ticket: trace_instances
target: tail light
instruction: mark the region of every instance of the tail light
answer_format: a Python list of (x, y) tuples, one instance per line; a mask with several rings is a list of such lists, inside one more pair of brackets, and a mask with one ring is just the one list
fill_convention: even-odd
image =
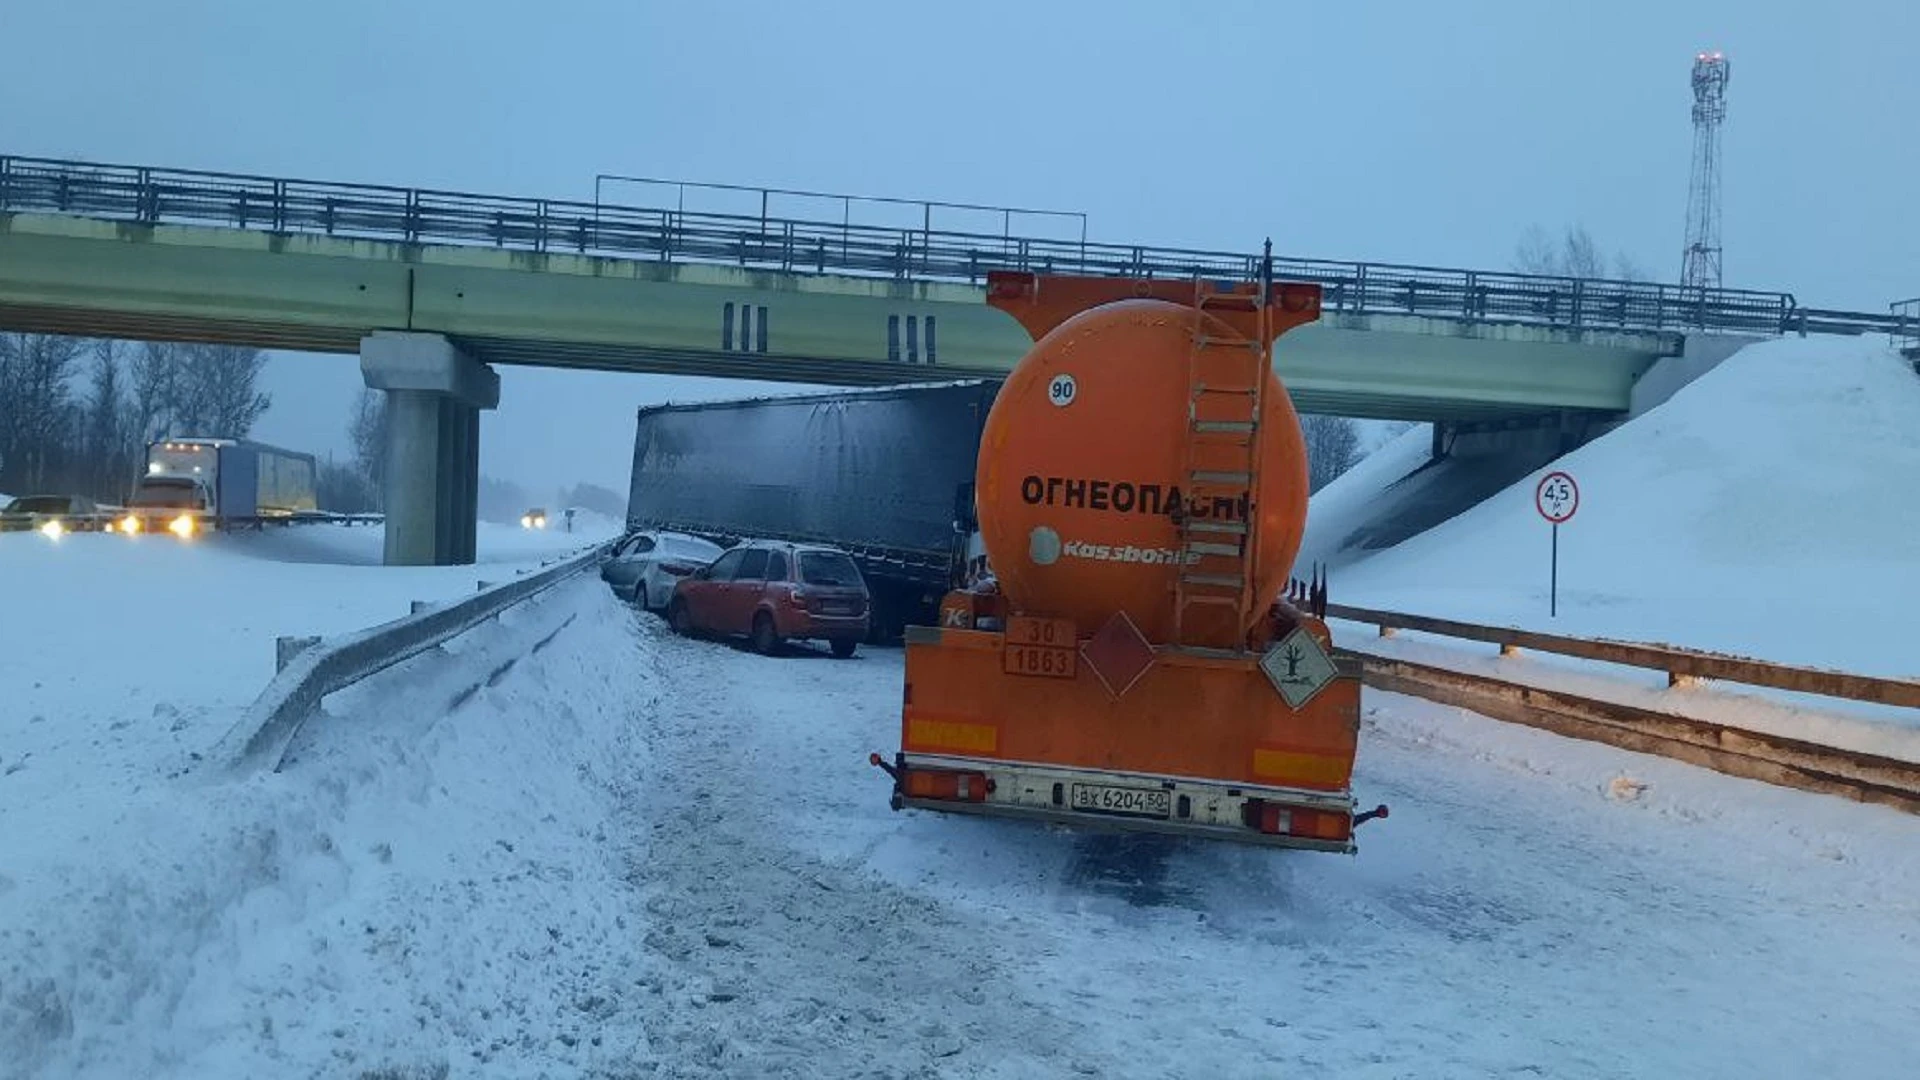
[(676, 576), (683, 576), (693, 573), (696, 567), (680, 563), (661, 563), (659, 568), (666, 573)]
[(976, 802), (983, 802), (994, 786), (992, 780), (984, 773), (968, 771), (915, 769), (906, 771), (900, 782), (905, 795), (912, 798)]
[(1247, 801), (1243, 810), (1243, 823), (1264, 833), (1276, 835), (1288, 835), (1317, 840), (1342, 841), (1350, 839), (1352, 832), (1352, 816), (1346, 812), (1286, 806), (1256, 799)]

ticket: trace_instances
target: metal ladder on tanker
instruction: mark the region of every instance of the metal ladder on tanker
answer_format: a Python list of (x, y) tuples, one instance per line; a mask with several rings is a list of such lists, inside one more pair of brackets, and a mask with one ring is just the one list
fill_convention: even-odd
[[(1192, 343), (1188, 363), (1187, 435), (1183, 482), (1185, 505), (1179, 507), (1178, 527), (1183, 561), (1175, 577), (1175, 639), (1188, 648), (1238, 648), (1237, 634), (1247, 625), (1258, 536), (1252, 494), (1256, 489), (1261, 436), (1260, 425), (1268, 362), (1265, 345), (1270, 329), (1269, 288), (1263, 274), (1258, 295), (1218, 289), (1204, 280), (1197, 282)], [(1255, 333), (1247, 338), (1207, 317), (1213, 312), (1252, 314)]]

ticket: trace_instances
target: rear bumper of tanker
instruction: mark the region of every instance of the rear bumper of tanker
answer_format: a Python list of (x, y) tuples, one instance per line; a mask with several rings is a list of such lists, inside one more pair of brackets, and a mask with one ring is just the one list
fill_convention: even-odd
[(889, 771), (896, 777), (892, 808), (966, 814), (1072, 827), (1078, 830), (1145, 833), (1336, 853), (1354, 853), (1355, 804), (1351, 794), (1223, 783), (1215, 781), (926, 754), (900, 754)]

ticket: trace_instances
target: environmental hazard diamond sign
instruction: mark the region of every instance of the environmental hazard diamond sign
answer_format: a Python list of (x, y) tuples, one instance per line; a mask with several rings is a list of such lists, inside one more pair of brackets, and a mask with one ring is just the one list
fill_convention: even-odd
[(1154, 663), (1157, 654), (1151, 644), (1124, 611), (1115, 613), (1081, 648), (1081, 655), (1084, 662), (1115, 698), (1123, 695)]
[(1292, 709), (1299, 709), (1336, 676), (1335, 665), (1317, 639), (1303, 627), (1297, 627), (1283, 639), (1269, 648), (1261, 660), (1261, 668)]

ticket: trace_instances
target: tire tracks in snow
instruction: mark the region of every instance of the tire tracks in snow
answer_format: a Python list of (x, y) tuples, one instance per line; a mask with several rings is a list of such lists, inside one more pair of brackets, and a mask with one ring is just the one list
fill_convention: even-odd
[(1017, 1077), (1115, 1073), (1106, 1049), (1090, 1048), (1083, 1025), (1031, 994), (1021, 972), (1043, 946), (1026, 930), (1012, 935), (1035, 949), (1007, 946), (1010, 931), (878, 879), (854, 861), (833, 862), (782, 841), (781, 811), (804, 812), (790, 794), (810, 781), (798, 764), (764, 760), (753, 752), (750, 725), (764, 721), (765, 709), (736, 699), (715, 645), (672, 638), (655, 619), (637, 615), (636, 636), (650, 655), (653, 679), (640, 710), (652, 750), (648, 771), (627, 816), (641, 848), (632, 872), (650, 915), (644, 983), (656, 1004), (643, 1010), (660, 1077)]

